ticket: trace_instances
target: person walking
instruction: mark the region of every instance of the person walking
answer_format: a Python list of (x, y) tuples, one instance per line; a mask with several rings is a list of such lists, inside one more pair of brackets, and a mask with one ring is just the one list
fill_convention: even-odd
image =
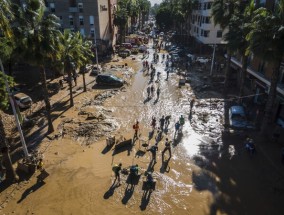
[(159, 119), (161, 131), (162, 130), (164, 129), (165, 119), (164, 114), (160, 120)]
[(152, 117), (151, 125), (153, 129), (154, 130), (156, 126), (156, 118), (154, 117)]
[(164, 161), (164, 155), (167, 150), (169, 153), (169, 158), (171, 158), (171, 146), (169, 141), (167, 137), (166, 139), (165, 143), (165, 147), (163, 151), (162, 152), (162, 158)]
[(151, 97), (155, 96), (154, 95), (154, 91), (155, 89), (153, 84), (152, 83), (150, 90), (151, 88)]
[(179, 133), (180, 125), (180, 124), (178, 120), (175, 124), (175, 136), (178, 131)]
[(156, 94), (157, 92), (157, 101), (159, 99), (160, 93), (160, 88), (158, 86), (157, 90)]
[(156, 144), (160, 143), (158, 142), (161, 141), (163, 137), (163, 130), (159, 128), (158, 127), (156, 138), (155, 136)]
[(150, 94), (151, 90), (149, 85), (147, 88), (147, 98), (151, 97), (150, 96)]
[(138, 139), (139, 124), (139, 121), (137, 121), (136, 124), (133, 125), (134, 132), (133, 141), (137, 139)]
[(153, 160), (156, 164), (156, 154), (158, 150), (158, 147), (156, 143), (155, 145), (154, 145), (149, 149), (146, 151), (150, 151), (152, 155), (152, 162)]
[(179, 122), (182, 130), (184, 123), (185, 125), (185, 120), (182, 114), (179, 119)]
[(168, 80), (169, 76), (169, 74), (170, 70), (168, 68), (167, 70), (167, 75), (166, 80)]
[(169, 128), (168, 127), (170, 123), (170, 121), (171, 115), (167, 115), (165, 118), (165, 128)]
[(117, 166), (117, 164), (112, 167), (112, 169), (115, 174), (115, 181), (118, 180), (118, 185), (121, 185), (120, 180), (120, 172), (122, 168), (122, 164), (120, 162)]

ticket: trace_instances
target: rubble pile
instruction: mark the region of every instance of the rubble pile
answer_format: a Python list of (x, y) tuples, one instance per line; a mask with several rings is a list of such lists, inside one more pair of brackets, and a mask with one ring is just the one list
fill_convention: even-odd
[(198, 133), (200, 134), (211, 138), (216, 142), (220, 141), (220, 138), (224, 129), (224, 117), (223, 119), (224, 113), (224, 103), (222, 100), (218, 99), (211, 99), (210, 103), (207, 99), (202, 99), (197, 101), (196, 101), (194, 106), (192, 110), (192, 114), (191, 125), (194, 130)]

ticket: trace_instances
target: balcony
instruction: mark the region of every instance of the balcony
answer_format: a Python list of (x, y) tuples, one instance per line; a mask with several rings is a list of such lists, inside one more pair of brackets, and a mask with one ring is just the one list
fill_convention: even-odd
[(69, 7), (69, 12), (72, 13), (77, 13), (78, 12), (78, 8), (76, 7)]
[[(253, 76), (257, 79), (260, 80), (268, 86), (270, 87), (270, 85), (271, 85), (269, 80), (262, 74), (251, 69), (252, 68), (247, 68), (247, 72)], [(284, 85), (282, 84), (278, 84), (277, 88), (277, 92), (284, 96)], [(236, 65), (241, 68), (242, 66), (242, 64), (237, 58), (233, 57), (231, 58), (231, 62), (232, 62)]]

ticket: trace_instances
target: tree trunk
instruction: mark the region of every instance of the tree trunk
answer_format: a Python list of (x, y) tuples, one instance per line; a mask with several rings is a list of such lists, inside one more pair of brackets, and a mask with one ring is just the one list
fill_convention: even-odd
[(227, 57), (226, 68), (225, 73), (224, 88), (224, 92), (226, 95), (229, 83), (230, 73), (231, 67), (230, 69), (231, 59), (231, 53), (228, 49), (227, 52)]
[(48, 133), (50, 133), (54, 132), (54, 128), (52, 123), (51, 114), (51, 106), (50, 104), (48, 92), (46, 78), (45, 68), (43, 67), (44, 66), (40, 67), (41, 80), (42, 84), (43, 93), (45, 105), (46, 111), (46, 115), (48, 122)]
[(72, 84), (72, 75), (70, 65), (70, 63), (66, 63), (69, 65), (65, 65), (66, 71), (67, 69), (68, 79), (69, 90), (70, 98), (70, 107), (73, 107), (74, 105), (73, 97)]
[(82, 74), (83, 80), (83, 84), (84, 92), (88, 91), (87, 90), (86, 87), (85, 74), (85, 69), (84, 72)]
[[(3, 169), (6, 173), (6, 178), (8, 182), (13, 182), (18, 180), (18, 177), (15, 171), (10, 157), (9, 150), (7, 143), (6, 136), (1, 113), (0, 114), (0, 144), (1, 152), (3, 156), (3, 162), (2, 160), (5, 169)], [(0, 160), (0, 168), (2, 169), (2, 164)]]
[(261, 130), (261, 134), (264, 135), (265, 135), (272, 118), (272, 113), (276, 96), (277, 94), (277, 89), (278, 79), (280, 72), (281, 59), (279, 61), (275, 66), (273, 69), (273, 71), (270, 82), (270, 88), (267, 101), (266, 104), (265, 111), (262, 123)]
[(244, 91), (245, 77), (247, 72), (248, 62), (248, 56), (245, 55), (245, 53), (242, 57), (242, 68), (240, 80), (240, 88), (239, 97), (242, 97), (244, 95)]

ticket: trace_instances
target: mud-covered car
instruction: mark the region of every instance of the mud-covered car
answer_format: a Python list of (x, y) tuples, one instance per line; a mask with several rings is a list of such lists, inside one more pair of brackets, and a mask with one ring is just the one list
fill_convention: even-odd
[(99, 74), (96, 79), (96, 81), (97, 85), (108, 86), (122, 87), (124, 85), (124, 81), (121, 79), (113, 75), (107, 74)]
[(27, 108), (31, 107), (32, 103), (32, 99), (27, 95), (23, 93), (19, 92), (20, 93), (15, 93), (14, 96), (15, 101), (18, 106), (23, 109), (23, 108)]
[(242, 106), (231, 106), (229, 110), (229, 121), (230, 127), (238, 129), (255, 129), (255, 127), (251, 122), (247, 120), (247, 118), (244, 107)]

